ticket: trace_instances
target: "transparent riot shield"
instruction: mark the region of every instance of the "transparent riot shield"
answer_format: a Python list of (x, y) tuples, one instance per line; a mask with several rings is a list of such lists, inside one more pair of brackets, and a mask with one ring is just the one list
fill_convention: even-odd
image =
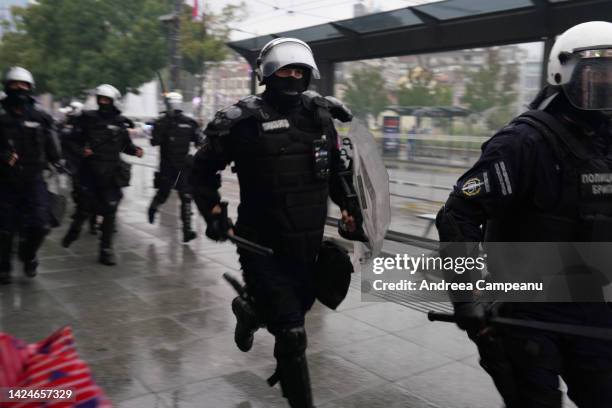
[(363, 217), (363, 229), (368, 238), (367, 242), (354, 241), (354, 264), (356, 270), (381, 253), (384, 238), (389, 226), (391, 215), (390, 202), (389, 179), (388, 173), (378, 149), (373, 135), (362, 122), (353, 119), (348, 135), (343, 138), (343, 148), (352, 151), (347, 153), (351, 158), (353, 169), (353, 180)]

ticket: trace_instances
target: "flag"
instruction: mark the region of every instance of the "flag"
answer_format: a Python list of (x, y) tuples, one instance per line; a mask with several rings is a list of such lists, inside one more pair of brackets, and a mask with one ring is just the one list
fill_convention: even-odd
[(198, 20), (199, 18), (199, 0), (194, 0), (193, 2), (192, 15), (192, 19), (194, 20)]
[(27, 344), (14, 338), (6, 333), (0, 333), (0, 387), (15, 387), (37, 389), (73, 389), (73, 396), (72, 401), (60, 401), (36, 402), (20, 401), (0, 403), (1, 407), (12, 408), (112, 408), (111, 403), (93, 379), (91, 371), (86, 362), (80, 359), (76, 350), (74, 337), (70, 327), (65, 327), (60, 329), (47, 338), (37, 343)]

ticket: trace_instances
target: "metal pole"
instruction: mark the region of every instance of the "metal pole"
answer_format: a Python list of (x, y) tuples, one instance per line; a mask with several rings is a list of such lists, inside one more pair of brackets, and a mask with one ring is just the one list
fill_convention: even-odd
[(169, 90), (180, 89), (180, 71), (181, 67), (180, 38), (180, 20), (183, 0), (175, 0), (174, 9), (174, 18), (173, 18), (170, 30), (170, 77)]

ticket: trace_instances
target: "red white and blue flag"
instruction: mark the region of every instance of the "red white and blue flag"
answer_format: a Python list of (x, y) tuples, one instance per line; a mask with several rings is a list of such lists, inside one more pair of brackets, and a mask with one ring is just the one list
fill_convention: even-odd
[(93, 380), (91, 371), (86, 362), (80, 359), (75, 347), (74, 337), (71, 328), (67, 326), (61, 329), (42, 341), (29, 345), (5, 333), (0, 332), (0, 388), (43, 390), (72, 390), (73, 394), (70, 402), (58, 400), (42, 402), (30, 402), (26, 401), (10, 402), (0, 400), (0, 408), (112, 408), (112, 404), (98, 385)]

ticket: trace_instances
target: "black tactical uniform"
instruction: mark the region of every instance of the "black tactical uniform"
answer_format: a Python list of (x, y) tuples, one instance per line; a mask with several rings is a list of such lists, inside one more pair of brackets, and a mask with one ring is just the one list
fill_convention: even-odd
[(327, 212), (328, 196), (342, 208), (349, 208), (339, 175), (342, 166), (337, 145), (337, 134), (333, 125), (332, 114), (347, 118), (347, 112), (314, 92), (305, 92), (294, 97), (280, 97), (266, 90), (262, 97), (250, 96), (219, 112), (204, 132), (207, 137), (204, 146), (196, 153), (193, 175), (194, 196), (198, 208), (208, 222), (207, 236), (218, 239), (210, 230), (216, 221), (210, 210), (220, 202), (218, 190), (221, 184), (220, 172), (232, 161), (240, 184), (240, 202), (235, 230), (237, 235), (273, 249), (275, 255), (267, 257), (238, 249), (248, 293), (254, 300), (258, 316), (276, 338), (274, 354), (277, 360), (277, 371), (275, 375), (280, 381), (283, 393), (292, 407), (312, 407), (312, 400), (305, 355), (306, 341), (303, 318), (314, 302), (313, 267), (322, 241)]
[[(36, 107), (32, 98), (16, 107), (10, 97), (3, 100), (0, 112), (0, 283), (10, 283), (11, 255), (14, 234), (18, 233), (20, 238), (18, 252), (19, 259), (24, 262), (24, 272), (30, 277), (35, 276), (38, 263), (36, 254), (50, 229), (50, 198), (42, 173), (49, 163), (58, 163), (60, 159), (59, 147), (55, 138), (52, 118), (47, 114)], [(8, 160), (14, 152), (19, 158), (13, 166), (8, 165)]]
[[(443, 209), (438, 214), (437, 225), (441, 241), (493, 242), (573, 242), (612, 241), (612, 159), (610, 123), (603, 115), (573, 108), (561, 91), (544, 110), (530, 111), (520, 116), (485, 143), (479, 161), (460, 178)], [(479, 327), (468, 328), (468, 333), (478, 344), (481, 356), (481, 363), (493, 378), (508, 408), (561, 407), (562, 394), (559, 390), (559, 374), (568, 385), (568, 395), (579, 407), (600, 408), (612, 406), (612, 344), (598, 340), (527, 330), (503, 330), (496, 342), (487, 337), (475, 337)], [(612, 327), (612, 312), (606, 303), (594, 300), (590, 303), (505, 303), (498, 313), (517, 318), (589, 326)], [(527, 268), (534, 259), (504, 258), (512, 263), (514, 273), (500, 273), (502, 263), (489, 262), (489, 271), (495, 281), (510, 281)], [(546, 89), (533, 106), (556, 93), (551, 89)], [(608, 175), (608, 182), (593, 182), (589, 175)], [(474, 307), (467, 304), (457, 303), (456, 314), (464, 307)]]
[(115, 263), (112, 247), (112, 240), (115, 227), (116, 212), (122, 196), (121, 187), (129, 185), (129, 171), (126, 175), (126, 164), (120, 159), (120, 153), (131, 155), (136, 155), (139, 150), (133, 143), (129, 135), (128, 129), (133, 127), (133, 123), (127, 118), (123, 117), (118, 109), (114, 108), (108, 112), (94, 111), (85, 111), (75, 122), (74, 151), (82, 151), (87, 148), (93, 151), (92, 155), (81, 160), (79, 171), (81, 188), (78, 202), (71, 226), (62, 243), (64, 247), (68, 247), (79, 236), (83, 223), (93, 214), (102, 214), (100, 263), (111, 265)]
[(181, 218), (183, 225), (183, 241), (187, 242), (197, 237), (191, 226), (191, 218), (192, 212), (191, 208), (192, 196), (189, 186), (186, 164), (189, 159), (188, 155), (191, 142), (199, 147), (203, 142), (197, 122), (185, 115), (180, 110), (175, 110), (172, 114), (166, 114), (157, 120), (154, 125), (151, 142), (151, 146), (160, 146), (160, 167), (155, 176), (155, 186), (158, 190), (152, 201), (148, 211), (149, 221), (153, 224), (155, 215), (159, 206), (166, 202), (172, 189), (177, 189), (181, 202)]
[[(83, 146), (78, 140), (81, 136), (75, 127), (77, 119), (81, 114), (80, 112), (77, 114), (72, 114), (67, 116), (63, 122), (58, 125), (59, 133), (63, 156), (66, 167), (70, 173), (72, 184), (72, 188), (71, 197), (76, 205), (79, 199), (79, 194), (81, 190), (80, 183), (80, 177), (79, 172), (83, 151)], [(89, 221), (90, 227), (90, 231), (94, 236), (97, 232), (97, 214), (92, 214)]]

